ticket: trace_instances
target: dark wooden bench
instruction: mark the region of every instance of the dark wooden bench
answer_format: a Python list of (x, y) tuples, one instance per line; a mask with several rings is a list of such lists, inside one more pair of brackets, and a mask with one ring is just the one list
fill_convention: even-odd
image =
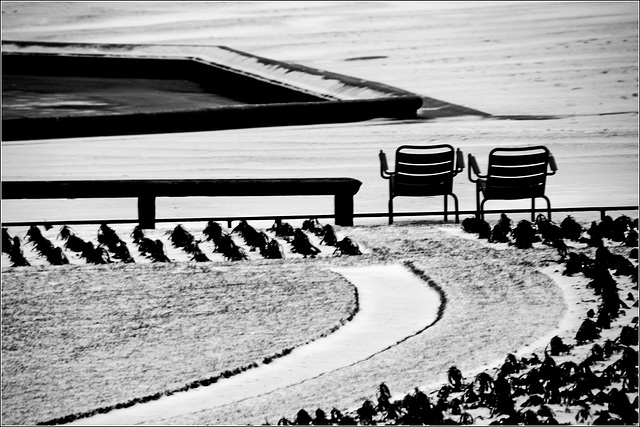
[(194, 197), (198, 196), (215, 197), (259, 196), (300, 196), (333, 195), (335, 208), (335, 224), (345, 226), (353, 226), (353, 197), (359, 190), (362, 183), (354, 178), (284, 178), (280, 179), (241, 179), (129, 180), (80, 180), (58, 181), (2, 181), (2, 199), (66, 199), (89, 198), (138, 198), (138, 221), (142, 228), (155, 228), (156, 214), (155, 197)]

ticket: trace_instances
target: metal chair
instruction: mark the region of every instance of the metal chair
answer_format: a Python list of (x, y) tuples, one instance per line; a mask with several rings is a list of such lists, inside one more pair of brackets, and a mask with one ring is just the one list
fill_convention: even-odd
[(452, 196), (455, 204), (455, 213), (456, 223), (459, 223), (459, 214), (458, 199), (452, 190), (454, 177), (464, 169), (464, 157), (459, 148), (455, 153), (451, 145), (442, 144), (438, 145), (422, 146), (405, 145), (401, 146), (396, 150), (395, 163), (395, 171), (389, 171), (386, 155), (381, 149), (379, 154), (382, 178), (389, 179), (389, 224), (393, 224), (393, 199), (398, 196), (409, 197), (428, 197), (440, 195), (444, 196), (444, 221), (448, 220), (448, 196)]
[[(542, 198), (547, 201), (548, 219), (551, 220), (551, 204), (549, 199), (545, 194), (546, 177), (555, 174), (558, 169), (553, 156), (545, 146), (532, 146), (530, 147), (506, 148), (494, 148), (489, 155), (488, 171), (486, 175), (482, 175), (474, 156), (469, 153), (469, 181), (476, 183), (476, 202), (477, 208), (476, 217), (484, 219), (484, 204), (489, 200), (514, 200), (531, 198), (532, 208), (532, 221), (535, 221), (535, 198)], [(472, 171), (478, 178), (472, 178)]]

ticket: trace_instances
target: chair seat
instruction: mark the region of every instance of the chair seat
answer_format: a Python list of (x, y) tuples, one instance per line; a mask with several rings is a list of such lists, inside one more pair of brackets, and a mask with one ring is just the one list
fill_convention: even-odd
[(544, 185), (540, 184), (532, 186), (511, 186), (507, 187), (501, 186), (492, 186), (488, 187), (487, 184), (486, 179), (478, 179), (477, 184), (485, 199), (504, 200), (514, 200), (531, 198), (544, 197)]

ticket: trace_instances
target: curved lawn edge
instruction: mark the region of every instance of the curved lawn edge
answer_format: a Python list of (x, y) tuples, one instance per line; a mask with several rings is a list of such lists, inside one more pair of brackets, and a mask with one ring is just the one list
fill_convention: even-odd
[[(483, 250), (458, 239), (453, 240), (435, 230), (417, 227), (412, 229), (412, 236), (420, 245), (407, 245), (404, 240), (386, 236), (395, 230), (381, 229), (382, 233), (376, 239), (385, 240), (393, 250), (396, 246), (407, 251), (401, 254), (390, 253), (388, 259), (400, 255), (419, 276), (427, 277), (445, 292), (447, 303), (441, 320), (421, 334), (417, 335), (365, 362), (270, 395), (248, 400), (226, 408), (212, 409), (187, 416), (170, 418), (169, 422), (208, 424), (262, 423), (294, 415), (300, 409), (311, 411), (320, 408), (326, 411), (334, 407), (344, 412), (368, 399), (375, 399), (376, 388), (383, 380), (392, 391), (403, 393), (412, 391), (416, 385), (446, 382), (447, 368), (458, 363), (462, 372), (497, 359), (552, 329), (555, 325), (547, 325), (563, 314), (563, 301), (548, 302), (549, 291), (555, 297), (561, 294), (551, 279), (537, 272), (530, 262), (521, 262), (520, 252), (507, 253), (491, 250)], [(503, 334), (504, 329), (484, 317), (488, 315), (502, 319), (503, 315), (520, 316), (514, 305), (503, 305), (502, 294), (513, 299), (512, 303), (524, 302), (523, 297), (534, 298), (540, 308), (553, 305), (553, 316), (516, 332), (514, 336)], [(468, 326), (472, 326), (471, 337), (464, 332)], [(484, 341), (489, 337), (501, 338), (494, 342)], [(503, 307), (497, 314), (491, 307)], [(473, 319), (466, 317), (472, 308)], [(488, 345), (479, 347), (475, 343), (484, 343)], [(452, 349), (451, 357), (445, 348)], [(510, 279), (512, 270), (515, 275)]]
[[(562, 293), (562, 297), (566, 307), (563, 315), (559, 320), (559, 324), (542, 335), (535, 337), (529, 342), (506, 354), (501, 358), (495, 360), (475, 367), (465, 369), (464, 374), (465, 378), (474, 377), (480, 373), (490, 371), (498, 368), (504, 364), (505, 358), (508, 354), (512, 354), (520, 358), (538, 352), (545, 350), (548, 346), (551, 339), (555, 336), (563, 336), (567, 337), (577, 331), (578, 325), (582, 318), (577, 314), (578, 310), (577, 300), (578, 302), (581, 296), (589, 296), (589, 293), (584, 291), (580, 292), (573, 289), (567, 280), (559, 280), (565, 276), (552, 273), (550, 267), (543, 268), (541, 267), (535, 270), (552, 281)], [(438, 389), (448, 383), (441, 381), (425, 384), (418, 386), (419, 389), (425, 391), (433, 391)], [(392, 397), (397, 398), (401, 398), (411, 393), (409, 392), (402, 392)], [(417, 275), (423, 275), (425, 273), (413, 266)], [(406, 264), (413, 264), (410, 260)], [(355, 409), (349, 411), (355, 411)]]
[[(295, 386), (347, 368), (349, 368), (371, 359), (401, 344), (406, 341), (423, 333), (441, 320), (444, 314), (447, 301), (446, 294), (442, 288), (422, 271), (415, 267), (412, 261), (405, 261), (401, 263), (410, 270), (416, 277), (424, 282), (426, 286), (434, 290), (438, 295), (440, 299), (440, 304), (438, 308), (435, 320), (414, 333), (408, 335), (388, 346), (362, 359), (349, 364), (320, 374), (310, 378), (305, 379), (297, 383), (289, 385), (288, 387)], [(264, 396), (279, 390), (271, 391), (260, 396)], [(333, 271), (340, 273), (334, 269)]]
[[(636, 302), (625, 307), (623, 303), (613, 318), (609, 327), (597, 327), (597, 333), (584, 333), (585, 325), (595, 324), (590, 318), (589, 311), (602, 310), (606, 297), (593, 284), (594, 279), (587, 274), (567, 274), (555, 266), (545, 265), (534, 270), (547, 277), (560, 289), (566, 308), (556, 327), (509, 353), (503, 359), (467, 370), (462, 378), (462, 385), (472, 387), (481, 373), (491, 378), (509, 364), (511, 356), (524, 361), (521, 368), (506, 376), (512, 378), (521, 378), (549, 363), (560, 366), (566, 363), (571, 365), (593, 367), (595, 373), (612, 369), (623, 374), (607, 378), (610, 382), (604, 389), (616, 390), (620, 389), (628, 395), (616, 401), (600, 402), (594, 396), (568, 401), (546, 401), (540, 406), (549, 408), (547, 414), (538, 411), (536, 421), (519, 421), (528, 424), (554, 424), (569, 425), (576, 421), (584, 423), (582, 411), (591, 404), (604, 410), (596, 412), (601, 422), (594, 420), (593, 424), (628, 424), (637, 419), (638, 414), (633, 409), (636, 405), (627, 406), (635, 393), (637, 402), (637, 387), (625, 385), (624, 372), (626, 368), (619, 365), (631, 355), (631, 359), (637, 358), (637, 315), (637, 282), (631, 274), (616, 274), (615, 286), (620, 294), (630, 291), (626, 300)], [(534, 391), (522, 393), (523, 386), (519, 385), (517, 391), (509, 392), (515, 407), (521, 408), (514, 417), (500, 410), (493, 412), (496, 408), (486, 402), (477, 406), (470, 405), (461, 416), (459, 424), (468, 423), (477, 425), (518, 423), (518, 417), (533, 405), (526, 403), (539, 394)], [(405, 402), (421, 393), (425, 395), (439, 395), (443, 387), (448, 387), (450, 382), (442, 381), (419, 386), (412, 392), (394, 393), (390, 401)], [(594, 353), (598, 348), (607, 347), (606, 343), (614, 343), (620, 347), (601, 357), (594, 357)], [(575, 378), (565, 378), (561, 381), (564, 386), (577, 388), (582, 380), (579, 375)], [(354, 406), (347, 411), (346, 415), (359, 424), (359, 408)], [(545, 362), (528, 360), (525, 356), (534, 356), (540, 353), (544, 354)], [(456, 415), (453, 411), (444, 411), (449, 415)], [(452, 424), (458, 423), (451, 418), (447, 418)], [(476, 424), (476, 420), (482, 420), (482, 424)], [(634, 368), (637, 374), (637, 360)], [(621, 356), (616, 362), (615, 355)], [(490, 416), (485, 416), (490, 409)]]
[[(105, 415), (99, 414), (80, 423), (102, 425), (128, 423), (150, 423), (171, 424), (182, 418), (206, 412), (215, 408), (231, 408), (239, 404), (286, 390), (329, 372), (335, 372), (361, 361), (420, 332), (438, 320), (441, 304), (440, 294), (400, 262), (390, 265), (386, 263), (363, 266), (331, 269), (359, 289), (360, 314), (346, 327), (326, 338), (296, 349), (287, 358), (282, 358), (274, 363), (219, 383), (214, 386), (162, 399), (157, 401)], [(424, 308), (422, 313), (416, 317), (417, 308)], [(371, 340), (373, 334), (377, 339)]]
[(394, 343), (379, 351), (370, 355), (363, 359), (353, 363), (305, 380), (297, 384), (301, 384), (307, 381), (312, 380), (339, 370), (354, 366), (358, 364), (366, 361), (399, 345), (406, 341), (423, 333), (441, 320), (444, 314), (447, 303), (447, 299), (445, 291), (423, 271), (419, 269), (414, 265), (413, 261), (406, 260), (401, 263), (410, 270), (414, 275), (425, 283), (425, 285), (434, 290), (439, 296), (440, 300), (440, 304), (434, 321), (428, 324), (423, 328), (412, 334), (408, 335)]
[(151, 394), (110, 405), (103, 406), (89, 411), (80, 412), (35, 423), (38, 425), (57, 425), (71, 423), (71, 422), (91, 417), (98, 414), (105, 414), (114, 410), (132, 407), (135, 405), (157, 400), (164, 396), (170, 396), (176, 393), (184, 392), (201, 387), (205, 387), (216, 383), (220, 380), (230, 378), (246, 371), (252, 369), (268, 364), (291, 353), (296, 348), (307, 345), (312, 342), (330, 335), (352, 320), (360, 310), (358, 288), (348, 281), (347, 282), (353, 291), (354, 297), (354, 304), (347, 317), (341, 320), (334, 326), (325, 332), (313, 338), (294, 346), (288, 347), (274, 354), (266, 356), (260, 364), (254, 362), (231, 370), (227, 370), (217, 375), (202, 379), (190, 382), (181, 387), (161, 391)]

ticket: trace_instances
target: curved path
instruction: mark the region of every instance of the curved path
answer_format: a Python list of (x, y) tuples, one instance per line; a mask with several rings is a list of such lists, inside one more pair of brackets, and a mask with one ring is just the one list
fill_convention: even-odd
[(208, 409), (268, 393), (318, 376), (324, 373), (357, 363), (396, 344), (400, 341), (419, 332), (435, 322), (442, 302), (440, 294), (402, 265), (394, 264), (351, 268), (334, 269), (358, 288), (360, 310), (352, 321), (343, 326), (333, 334), (296, 349), (286, 356), (211, 385), (176, 394), (145, 403), (78, 420), (70, 424), (87, 425), (126, 425), (148, 423), (157, 423), (163, 419)]

